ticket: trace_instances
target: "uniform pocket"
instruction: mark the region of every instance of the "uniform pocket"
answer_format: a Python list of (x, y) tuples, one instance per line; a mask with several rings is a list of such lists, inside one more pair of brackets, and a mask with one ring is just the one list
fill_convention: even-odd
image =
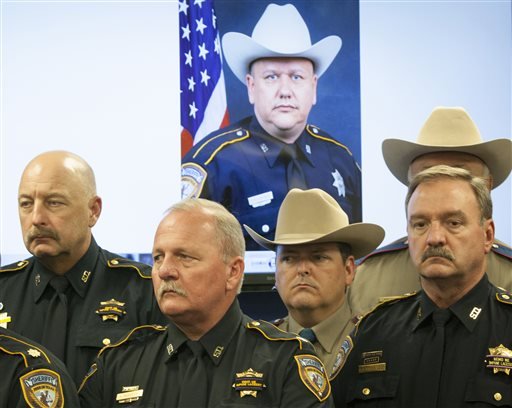
[(399, 384), (399, 376), (394, 375), (376, 377), (360, 378), (348, 389), (346, 401), (349, 406), (354, 403), (361, 403), (361, 401), (366, 401), (365, 406), (382, 407), (393, 407), (397, 405), (396, 397)]
[(504, 373), (498, 372), (491, 377), (489, 374), (478, 376), (468, 381), (465, 397), (465, 402), (479, 403), (477, 402), (483, 403), (474, 406), (484, 406), (486, 405), (499, 407), (506, 406), (512, 406), (512, 384), (510, 378)]

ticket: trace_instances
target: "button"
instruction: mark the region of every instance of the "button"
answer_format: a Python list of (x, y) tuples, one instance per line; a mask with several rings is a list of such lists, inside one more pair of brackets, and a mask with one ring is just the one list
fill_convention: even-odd
[(362, 389), (362, 394), (366, 396), (370, 395), (371, 391), (370, 389), (365, 387), (365, 388)]
[(318, 129), (313, 127), (312, 126), (312, 131), (316, 134), (318, 134)]
[(111, 340), (108, 338), (104, 338), (102, 341), (103, 345), (107, 346), (111, 344)]
[(17, 263), (17, 266), (20, 267), (24, 265), (24, 263), (25, 262), (21, 261)]
[(115, 259), (111, 261), (111, 264), (115, 265), (119, 264), (119, 261)]
[(253, 321), (252, 324), (254, 326), (258, 326), (261, 324), (257, 321)]
[(494, 249), (498, 249), (499, 247), (499, 245), (495, 243), (493, 243), (492, 246)]
[(266, 233), (269, 232), (270, 228), (269, 226), (265, 224), (265, 226), (264, 224), (261, 228), (262, 232)]
[(237, 131), (236, 135), (238, 136), (242, 136), (243, 134), (244, 133), (240, 130), (238, 131)]
[(510, 296), (506, 294), (502, 294), (502, 298), (507, 300), (510, 299)]
[(500, 401), (502, 400), (502, 396), (501, 393), (498, 392), (494, 394), (494, 398), (496, 401)]

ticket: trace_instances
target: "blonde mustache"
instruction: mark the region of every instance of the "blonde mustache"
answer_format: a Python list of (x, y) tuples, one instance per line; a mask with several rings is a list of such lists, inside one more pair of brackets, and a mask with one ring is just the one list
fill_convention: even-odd
[(161, 285), (159, 287), (157, 292), (158, 298), (161, 298), (164, 294), (166, 292), (171, 292), (175, 293), (180, 296), (184, 297), (188, 296), (185, 290), (178, 285), (173, 281), (163, 281)]

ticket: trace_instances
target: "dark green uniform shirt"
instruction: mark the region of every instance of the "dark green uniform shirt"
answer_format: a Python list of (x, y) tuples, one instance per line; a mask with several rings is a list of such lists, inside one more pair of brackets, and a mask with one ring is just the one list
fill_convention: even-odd
[(73, 407), (79, 407), (78, 397), (74, 383), (62, 363), (47, 350), (39, 345), (35, 344), (30, 340), (4, 328), (0, 327), (0, 370), (2, 381), (0, 381), (0, 407), (54, 407), (58, 408)]
[[(512, 295), (495, 287), (485, 275), (480, 282), (460, 300), (449, 308), (449, 319), (445, 326), (444, 342), (438, 342), (433, 317), (439, 310), (423, 291), (400, 300), (386, 302), (364, 317), (345, 342), (345, 363), (339, 375), (331, 382), (336, 406), (365, 407), (389, 406), (406, 407), (473, 407), (512, 406)], [(439, 374), (433, 374), (438, 364)]]
[(173, 407), (184, 406), (178, 403), (188, 395), (196, 393), (204, 396), (204, 407), (308, 407), (331, 406), (330, 387), (323, 365), (317, 357), (311, 344), (293, 334), (281, 331), (269, 323), (262, 321), (254, 321), (242, 314), (236, 300), (221, 321), (198, 341), (207, 352), (203, 357), (206, 374), (205, 382), (195, 382), (186, 372), (194, 357), (187, 345), (187, 337), (172, 323), (166, 327), (141, 328), (119, 344), (105, 347), (79, 390), (82, 407), (96, 407), (129, 406), (128, 399), (134, 406), (155, 407)]
[[(70, 283), (66, 292), (68, 300), (68, 311), (66, 357), (63, 361), (76, 384), (80, 384), (97, 354), (105, 345), (116, 342), (133, 328), (145, 324), (160, 324), (167, 321), (158, 308), (153, 292), (150, 267), (146, 265), (122, 258), (100, 248), (93, 239), (87, 252), (77, 264), (65, 275)], [(50, 301), (55, 291), (48, 283), (54, 274), (43, 266), (36, 258), (32, 258), (0, 269), (0, 324), (3, 320), (8, 328), (52, 350), (52, 344), (44, 344), (43, 337), (45, 327), (52, 316), (47, 313)]]

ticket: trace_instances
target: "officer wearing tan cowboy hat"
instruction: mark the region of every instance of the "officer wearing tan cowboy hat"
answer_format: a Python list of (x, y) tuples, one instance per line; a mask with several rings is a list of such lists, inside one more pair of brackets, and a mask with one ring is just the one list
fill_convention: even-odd
[[(416, 143), (395, 139), (387, 139), (383, 141), (382, 148), (384, 159), (389, 169), (398, 180), (407, 185), (412, 178), (423, 169), (442, 164), (466, 169), (474, 175), (486, 179), (489, 189), (497, 187), (509, 176), (512, 166), (512, 141), (508, 139), (497, 139), (484, 142), (476, 125), (466, 111), (460, 107), (436, 107), (421, 129)], [(388, 297), (419, 290), (420, 282), (409, 255), (407, 240), (405, 236), (387, 246), (380, 248), (362, 260), (358, 268), (356, 277), (348, 295), (350, 305), (356, 313), (364, 312), (380, 301)], [(487, 273), (490, 281), (497, 286), (512, 290), (512, 248), (495, 239), (492, 250), (487, 256)]]
[[(278, 209), (290, 188), (320, 188), (332, 196), (347, 214), (351, 222), (361, 221), (361, 171), (348, 148), (319, 128), (308, 123), (308, 116), (317, 99), (317, 80), (328, 68), (340, 50), (342, 42), (338, 36), (329, 36), (312, 44), (308, 27), (296, 8), (290, 4), (283, 5), (269, 4), (250, 35), (234, 32), (226, 33), (221, 40), (226, 61), (239, 80), (247, 86), (249, 102), (254, 106), (254, 115), (237, 122), (210, 135), (196, 144), (182, 160), (182, 198), (201, 197), (221, 203), (233, 213), (239, 220), (267, 238), (274, 236)], [(260, 248), (246, 235), (247, 250)]]
[(276, 251), (276, 287), (290, 315), (274, 323), (281, 329), (297, 333), (313, 342), (317, 353), (324, 363), (327, 373), (336, 374), (341, 359), (341, 344), (354, 325), (353, 313), (345, 300), (345, 290), (352, 282), (355, 272), (355, 259), (362, 257), (374, 250), (384, 239), (384, 230), (378, 225), (367, 223), (358, 223), (350, 224), (347, 215), (330, 195), (319, 189), (302, 190), (293, 188), (285, 198), (279, 210), (276, 232), (274, 240), (270, 240), (257, 233), (248, 226), (244, 226), (252, 238), (260, 245), (269, 250)]

